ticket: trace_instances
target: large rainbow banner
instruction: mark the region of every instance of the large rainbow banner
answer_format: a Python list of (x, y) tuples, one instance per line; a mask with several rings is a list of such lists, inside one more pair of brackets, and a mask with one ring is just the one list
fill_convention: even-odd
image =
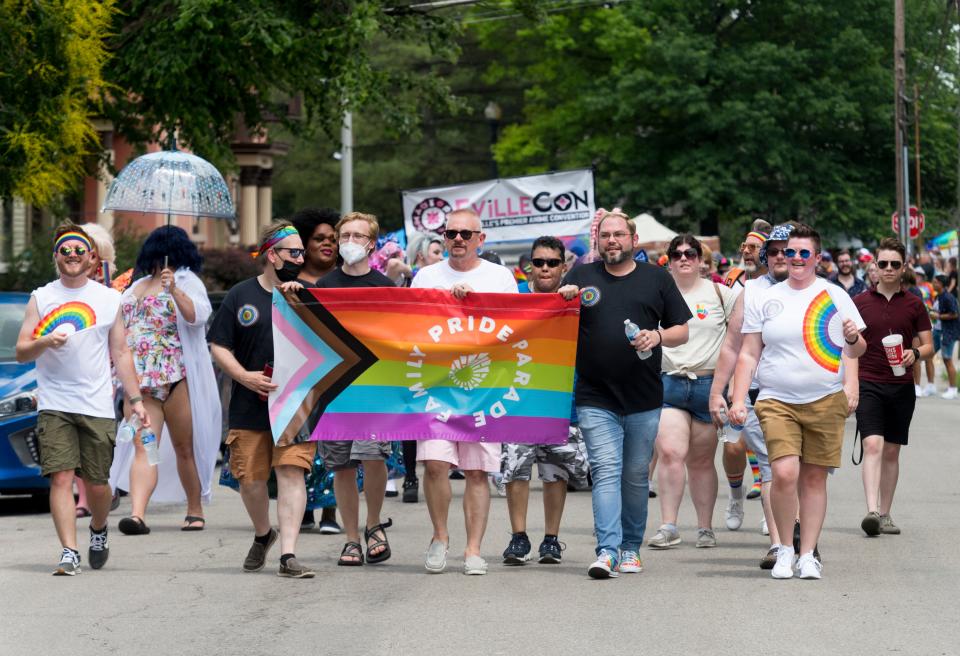
[(279, 387), (269, 395), (269, 413), (275, 442), (280, 446), (306, 440), (444, 440), (556, 444), (567, 443), (579, 318), (579, 299), (564, 301), (558, 294), (470, 294), (461, 301), (442, 289), (358, 288), (354, 289), (304, 289), (292, 295), (273, 291), (274, 381)]

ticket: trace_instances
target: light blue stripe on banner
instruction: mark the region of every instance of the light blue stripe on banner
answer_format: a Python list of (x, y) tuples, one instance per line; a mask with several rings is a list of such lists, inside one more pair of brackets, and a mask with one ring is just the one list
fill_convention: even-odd
[[(347, 388), (328, 406), (327, 411), (341, 413), (414, 413), (433, 412), (440, 413), (447, 409), (461, 415), (481, 411), (490, 414), (492, 406), (499, 401), (510, 416), (523, 417), (569, 418), (572, 401), (572, 393), (540, 390), (515, 389), (518, 400), (511, 400), (509, 388), (478, 388), (468, 391), (455, 387), (437, 387), (429, 389), (427, 393), (415, 398), (414, 393), (405, 387), (387, 386), (367, 386), (355, 385)], [(440, 406), (428, 410), (426, 406), (430, 398)]]

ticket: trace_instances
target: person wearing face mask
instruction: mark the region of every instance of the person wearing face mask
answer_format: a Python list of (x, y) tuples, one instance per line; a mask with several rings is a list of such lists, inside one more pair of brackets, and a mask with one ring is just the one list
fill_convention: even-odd
[[(217, 364), (233, 381), (228, 420), (229, 430), (226, 441), (230, 448), (230, 469), (240, 484), (240, 494), (255, 531), (254, 541), (243, 563), (243, 572), (257, 572), (264, 568), (269, 549), (280, 538), (281, 554), (278, 576), (293, 578), (312, 578), (316, 572), (299, 563), (295, 555), (295, 548), (306, 503), (304, 472), (311, 470), (316, 452), (316, 442), (308, 441), (281, 447), (275, 446), (271, 432), (266, 396), (277, 387), (264, 369), (274, 358), (272, 328), (272, 291), (283, 283), (296, 281), (303, 262), (304, 247), (299, 234), (289, 222), (279, 221), (264, 228), (258, 253), (264, 271), (258, 276), (239, 283), (229, 291), (214, 319), (208, 335), (212, 355)], [(279, 520), (279, 532), (270, 525), (268, 483), (271, 467), (275, 471), (277, 482), (277, 512)]]
[[(390, 558), (391, 552), (385, 531), (393, 522), (381, 522), (380, 513), (384, 499), (388, 473), (386, 464), (391, 452), (391, 442), (340, 440), (320, 440), (318, 449), (325, 467), (334, 472), (334, 490), (347, 538), (338, 561), (339, 566), (359, 566), (367, 563), (380, 563)], [(379, 229), (377, 218), (369, 214), (354, 212), (342, 217), (336, 226), (339, 252), (344, 264), (325, 275), (316, 286), (321, 288), (395, 287), (394, 282), (370, 266), (369, 257), (376, 246)], [(359, 494), (357, 486), (357, 467), (361, 462), (364, 469), (364, 489), (367, 511), (364, 535), (366, 546), (366, 556), (360, 543), (359, 522)]]

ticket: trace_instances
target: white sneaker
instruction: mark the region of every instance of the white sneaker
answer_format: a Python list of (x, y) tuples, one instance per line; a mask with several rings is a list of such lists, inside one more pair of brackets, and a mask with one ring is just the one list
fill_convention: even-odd
[(776, 563), (772, 569), (772, 577), (776, 579), (788, 579), (794, 577), (794, 562), (795, 558), (794, 549), (790, 546), (782, 545), (778, 551)]
[(760, 528), (760, 533), (765, 536), (769, 536), (769, 531), (767, 521), (765, 517), (761, 519)]
[(932, 383), (928, 383), (925, 387), (923, 391), (923, 396), (936, 396), (937, 392), (936, 385)]
[(941, 398), (949, 400), (956, 399), (958, 396), (958, 391), (956, 387), (949, 387), (945, 393), (941, 395)]
[(822, 564), (816, 560), (812, 551), (801, 556), (797, 562), (797, 568), (798, 574), (801, 579), (821, 579)]
[(919, 385), (915, 385), (915, 395), (918, 399), (924, 396), (924, 392), (923, 388)]
[(725, 520), (728, 530), (734, 531), (738, 530), (741, 526), (744, 518), (743, 499), (731, 496), (728, 501), (728, 505), (725, 511)]

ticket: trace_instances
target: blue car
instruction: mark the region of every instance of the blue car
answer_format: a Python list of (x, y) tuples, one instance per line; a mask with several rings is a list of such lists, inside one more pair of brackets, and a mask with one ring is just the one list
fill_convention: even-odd
[(0, 494), (31, 494), (38, 498), (46, 497), (49, 492), (49, 481), (41, 475), (39, 463), (39, 448), (36, 431), (37, 423), (37, 383), (35, 365), (31, 363), (21, 364), (15, 360), (15, 348), (26, 307), (30, 297), (26, 293), (0, 292)]

